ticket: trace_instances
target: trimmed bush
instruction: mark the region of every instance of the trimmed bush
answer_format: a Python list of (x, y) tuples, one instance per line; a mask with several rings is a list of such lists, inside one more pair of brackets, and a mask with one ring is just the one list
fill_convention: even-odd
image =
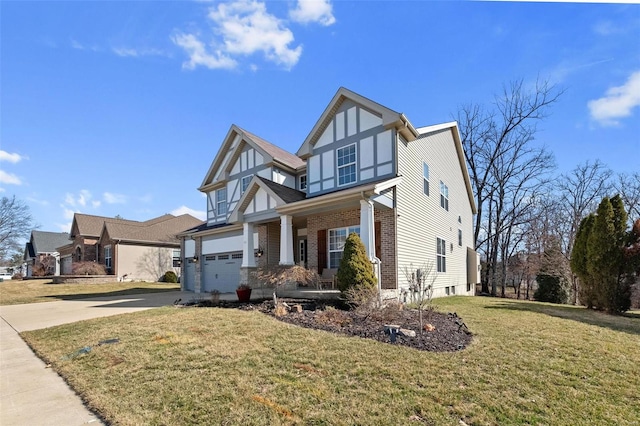
[(337, 274), (337, 286), (343, 294), (352, 287), (363, 287), (376, 288), (377, 281), (373, 271), (373, 267), (366, 254), (366, 250), (359, 236), (355, 233), (351, 233), (346, 240), (343, 254)]
[(96, 262), (88, 261), (84, 261), (80, 262), (74, 262), (72, 265), (72, 273), (75, 275), (106, 275), (106, 269), (104, 265)]
[(538, 288), (534, 294), (534, 300), (542, 302), (548, 302), (561, 304), (567, 302), (568, 296), (560, 277), (543, 274), (539, 274), (537, 277)]
[(178, 278), (175, 272), (173, 271), (166, 271), (163, 277), (163, 281), (167, 283), (176, 283), (178, 282)]

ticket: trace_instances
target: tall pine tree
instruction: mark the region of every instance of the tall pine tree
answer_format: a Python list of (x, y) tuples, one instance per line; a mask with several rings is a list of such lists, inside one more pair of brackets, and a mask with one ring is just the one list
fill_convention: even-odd
[(587, 267), (587, 252), (588, 238), (592, 228), (595, 217), (592, 213), (581, 220), (577, 233), (571, 255), (570, 265), (573, 273), (579, 278), (579, 300), (581, 304), (589, 308), (593, 307), (596, 301), (595, 284), (589, 274)]

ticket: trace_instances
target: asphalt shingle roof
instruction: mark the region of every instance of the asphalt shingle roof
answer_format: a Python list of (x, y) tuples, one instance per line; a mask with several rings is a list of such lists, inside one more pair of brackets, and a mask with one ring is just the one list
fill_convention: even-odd
[(285, 203), (289, 203), (298, 201), (302, 200), (306, 198), (306, 193), (294, 189), (277, 183), (267, 179), (257, 176), (257, 178), (266, 185), (278, 195)]
[(31, 234), (31, 238), (30, 242), (32, 245), (31, 250), (34, 250), (34, 255), (38, 253), (51, 253), (56, 252), (58, 247), (68, 244), (70, 243), (68, 232), (51, 232), (34, 230)]
[(252, 133), (240, 128), (245, 134), (249, 137), (263, 150), (277, 161), (294, 169), (302, 167), (306, 164), (306, 162), (294, 154), (290, 153), (283, 149), (267, 141)]

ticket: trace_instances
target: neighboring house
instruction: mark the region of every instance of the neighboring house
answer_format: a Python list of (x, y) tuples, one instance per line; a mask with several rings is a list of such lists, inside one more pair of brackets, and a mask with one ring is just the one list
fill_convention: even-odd
[(187, 214), (176, 216), (168, 214), (143, 222), (75, 213), (70, 234), (72, 242), (60, 247), (63, 274), (68, 275), (73, 273), (73, 263), (83, 261), (95, 261), (105, 265), (108, 274), (115, 275), (118, 280), (132, 280), (157, 281), (165, 272), (172, 270), (180, 276), (180, 242), (175, 235), (185, 230), (202, 224), (201, 220)]
[(417, 269), (430, 269), (435, 288), (434, 297), (456, 294), (474, 294), (475, 283), (479, 282), (479, 258), (474, 250), (473, 231), (474, 199), (456, 122), (415, 128), (405, 116), (344, 88), (340, 88), (324, 111), (295, 155), (288, 152), (232, 124), (199, 189), (207, 196), (207, 223), (182, 233), (184, 252), (183, 288), (197, 292), (233, 291), (239, 283), (249, 282), (250, 272), (259, 266), (300, 264), (316, 270), (321, 275), (337, 270), (347, 235), (353, 231), (359, 234), (376, 271), (381, 289), (387, 296), (402, 297), (410, 285), (406, 277)]
[(60, 275), (60, 255), (56, 248), (68, 242), (69, 234), (65, 232), (51, 232), (35, 230), (31, 232), (30, 240), (26, 243), (23, 258), (26, 264), (26, 277), (34, 276), (34, 268), (37, 275)]

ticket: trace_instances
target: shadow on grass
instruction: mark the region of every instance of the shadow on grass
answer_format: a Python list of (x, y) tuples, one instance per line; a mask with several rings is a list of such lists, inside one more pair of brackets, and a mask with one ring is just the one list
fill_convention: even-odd
[(96, 293), (92, 293), (60, 295), (47, 295), (46, 298), (54, 300), (72, 300), (91, 299), (107, 297), (115, 297), (141, 294), (156, 293), (177, 292), (181, 290), (178, 288), (173, 287), (171, 288), (132, 288), (121, 290), (117, 290), (106, 292)]
[(497, 309), (517, 311), (526, 311), (539, 313), (559, 318), (567, 319), (626, 333), (640, 335), (640, 311), (628, 312), (622, 315), (617, 316), (587, 309), (583, 307), (579, 307), (563, 305), (555, 305), (536, 302), (514, 301), (506, 300), (484, 308), (489, 309)]

